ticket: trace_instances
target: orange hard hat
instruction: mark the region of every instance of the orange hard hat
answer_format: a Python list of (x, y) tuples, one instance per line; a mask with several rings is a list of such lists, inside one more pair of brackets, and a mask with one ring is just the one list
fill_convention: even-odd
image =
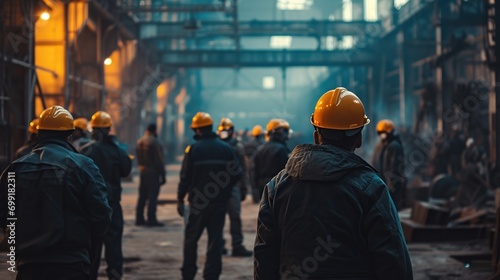
[(87, 128), (88, 122), (86, 118), (78, 118), (74, 120), (74, 124), (75, 128), (78, 128), (82, 130), (87, 130)]
[(258, 136), (262, 134), (263, 132), (262, 126), (258, 125), (255, 125), (252, 130), (252, 136)]
[(209, 114), (204, 112), (198, 112), (192, 119), (191, 128), (194, 129), (211, 125), (213, 124), (213, 120)]
[(317, 102), (313, 113), (311, 117), (311, 122), (315, 127), (338, 130), (352, 130), (360, 128), (370, 123), (370, 121), (366, 115), (362, 101), (353, 93), (342, 87), (339, 87), (335, 89), (328, 91), (321, 96)]
[(38, 132), (37, 125), (38, 127), (39, 122), (39, 118), (37, 118), (33, 119), (30, 123), (28, 128), (28, 132), (31, 134), (37, 134)]
[(272, 119), (267, 123), (266, 127), (267, 133), (269, 133), (276, 129), (284, 127), (284, 123), (282, 119), (280, 119), (274, 118), (276, 119)]
[(286, 120), (282, 119), (280, 119), (282, 122), (282, 127), (286, 129), (286, 130), (290, 130), (290, 125)]
[(378, 121), (376, 128), (377, 133), (383, 133), (383, 132), (387, 133), (391, 133), (393, 132), (395, 128), (394, 124), (391, 120), (385, 119)]
[(111, 127), (112, 124), (111, 117), (107, 112), (101, 111), (99, 111), (92, 115), (90, 123), (92, 128), (106, 128)]
[(218, 127), (218, 131), (228, 130), (234, 127), (232, 120), (226, 117), (223, 117), (220, 122)]
[(65, 131), (74, 129), (73, 119), (72, 114), (61, 106), (56, 105), (48, 108), (43, 111), (40, 115), (39, 122), (37, 128), (39, 130), (46, 130)]

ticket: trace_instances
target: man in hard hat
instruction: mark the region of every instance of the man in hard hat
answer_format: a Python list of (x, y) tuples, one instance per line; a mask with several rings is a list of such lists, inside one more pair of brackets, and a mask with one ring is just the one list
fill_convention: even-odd
[(93, 257), (90, 271), (91, 275), (91, 279), (96, 279), (101, 257), (101, 251), (104, 243), (105, 248), (105, 257), (107, 265), (106, 271), (109, 279), (121, 279), (122, 275), (123, 267), (122, 242), (123, 228), (124, 223), (122, 209), (120, 204), (122, 187), (121, 186), (121, 178), (127, 177), (131, 170), (131, 160), (123, 149), (120, 148), (114, 136), (110, 135), (112, 123), (111, 117), (107, 112), (99, 111), (92, 116), (90, 123), (92, 130), (92, 135), (93, 141), (82, 147), (80, 151), (83, 154), (91, 158), (99, 168), (104, 179), (108, 190), (108, 200), (110, 205), (113, 210), (111, 225), (103, 239), (99, 240), (94, 240), (93, 249)]
[[(251, 133), (252, 138), (244, 144), (245, 161), (247, 169), (247, 174), (248, 178), (253, 178), (253, 169), (251, 166), (255, 153), (260, 146), (264, 144), (263, 133), (263, 128), (259, 125), (255, 125), (252, 130)], [(260, 200), (260, 196), (261, 194), (254, 182), (254, 180), (249, 180), (250, 186), (252, 193), (252, 201), (257, 204)]]
[(398, 210), (404, 207), (406, 194), (406, 179), (404, 173), (404, 162), (405, 164), (403, 146), (399, 136), (395, 132), (395, 127), (393, 121), (384, 118), (383, 120), (379, 121), (376, 127), (376, 130), (380, 138), (379, 150), (374, 157), (373, 163), (375, 168), (379, 171), (382, 176), (382, 178), (388, 187), (391, 195)]
[(89, 158), (78, 153), (66, 139), (74, 129), (72, 114), (60, 106), (53, 106), (42, 111), (39, 119), (37, 144), (28, 155), (11, 163), (3, 173), (0, 179), (0, 230), (10, 229), (10, 236), (15, 236), (15, 248), (10, 253), (13, 257), (10, 267), (18, 271), (17, 279), (89, 279), (91, 239), (101, 237), (109, 226), (112, 212), (106, 197), (106, 185), (97, 166)]
[[(191, 128), (195, 133), (194, 138), (196, 142), (186, 148), (180, 174), (180, 180), (178, 188), (178, 197), (177, 212), (182, 217), (187, 216), (187, 221), (184, 232), (184, 237), (182, 273), (182, 280), (193, 280), (197, 271), (197, 243), (205, 228), (207, 229), (208, 241), (205, 266), (203, 273), (204, 279), (219, 279), (222, 267), (223, 230), (228, 201), (231, 195), (232, 188), (241, 178), (242, 169), (232, 147), (219, 139), (213, 131), (213, 121), (210, 115), (204, 112), (198, 112), (192, 119)], [(184, 199), (187, 193), (189, 202), (188, 213), (185, 213)]]
[[(136, 225), (161, 226), (165, 224), (158, 222), (156, 213), (158, 196), (160, 191), (160, 186), (166, 183), (166, 173), (164, 160), (163, 149), (157, 138), (156, 132), (157, 128), (155, 122), (148, 125), (143, 137), (140, 138), (137, 143), (136, 151), (140, 175), (140, 179), (139, 194), (136, 211)], [(144, 217), (144, 209), (147, 201), (148, 205), (147, 222)]]
[(88, 126), (88, 120), (85, 118), (78, 118), (74, 120), (74, 123), (75, 129), (70, 138), (71, 138), (71, 142), (74, 147), (78, 150), (79, 149), (91, 141), (91, 140), (88, 134), (89, 134), (87, 126)]
[[(234, 136), (234, 125), (231, 119), (223, 116), (218, 127), (218, 134), (221, 140), (229, 144), (233, 148), (238, 159), (242, 167), (243, 167), (242, 178), (232, 189), (231, 197), (228, 199), (227, 211), (229, 215), (230, 228), (230, 232), (232, 240), (232, 256), (239, 257), (248, 257), (252, 255), (252, 252), (246, 249), (243, 244), (243, 238), (241, 216), (241, 201), (245, 200), (247, 193), (247, 187), (248, 181), (246, 175), (246, 170), (244, 160), (244, 154), (243, 147)], [(227, 249), (223, 247), (223, 253), (227, 253)]]
[(258, 216), (257, 234), (254, 247), (254, 279), (391, 279), (406, 280), (413, 279), (411, 262), (396, 210), (386, 186), (375, 170), (361, 158), (354, 154), (354, 150), (362, 145), (362, 128), (369, 123), (361, 100), (353, 93), (343, 88), (338, 88), (325, 93), (318, 101), (310, 120), (314, 128), (314, 144), (299, 144), (292, 152), (285, 168), (267, 184), (261, 200)]
[(29, 137), (26, 143), (17, 150), (15, 154), (15, 159), (18, 159), (30, 153), (32, 149), (36, 143), (36, 138), (38, 131), (37, 127), (39, 122), (39, 118), (34, 118), (30, 123), (28, 128), (29, 136)]
[(271, 119), (266, 126), (267, 132), (269, 139), (266, 143), (259, 147), (255, 153), (251, 166), (252, 170), (252, 182), (258, 189), (258, 195), (261, 196), (265, 185), (272, 178), (280, 171), (284, 168), (289, 156), (290, 152), (289, 148), (285, 145), (288, 138), (288, 132), (282, 119)]

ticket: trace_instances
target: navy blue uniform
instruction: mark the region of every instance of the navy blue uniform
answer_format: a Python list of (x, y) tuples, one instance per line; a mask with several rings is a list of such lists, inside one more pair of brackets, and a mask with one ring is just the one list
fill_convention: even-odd
[(197, 257), (197, 243), (204, 229), (207, 228), (208, 238), (208, 243), (205, 266), (203, 275), (205, 279), (218, 279), (222, 269), (222, 236), (227, 205), (229, 199), (231, 195), (232, 188), (241, 177), (242, 169), (232, 147), (219, 139), (215, 133), (201, 136), (195, 136), (197, 142), (187, 148), (182, 165), (178, 190), (178, 201), (182, 201), (188, 193), (189, 211), (185, 231), (183, 264), (181, 269), (183, 279), (188, 280), (194, 279), (197, 269), (196, 261)]

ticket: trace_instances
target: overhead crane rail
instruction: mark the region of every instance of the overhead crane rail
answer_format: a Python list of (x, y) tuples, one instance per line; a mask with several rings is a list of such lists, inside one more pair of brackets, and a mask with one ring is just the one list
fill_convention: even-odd
[[(298, 21), (244, 21), (238, 23), (238, 36), (274, 36), (278, 35), (285, 36), (309, 36), (313, 37), (334, 36), (338, 37), (343, 36), (361, 36), (376, 37), (380, 36), (382, 32), (380, 22), (360, 21), (336, 21), (320, 20)], [(235, 36), (235, 30), (234, 22), (228, 21), (202, 21), (194, 30), (186, 29), (186, 22), (141, 22), (139, 28), (139, 38), (144, 39), (167, 38), (195, 38), (229, 36)]]
[(170, 67), (189, 68), (222, 67), (282, 67), (333, 66), (371, 65), (375, 59), (374, 51), (356, 48), (351, 49), (328, 51), (309, 50), (277, 51), (262, 51), (210, 50), (188, 51), (165, 51), (161, 53), (161, 63)]

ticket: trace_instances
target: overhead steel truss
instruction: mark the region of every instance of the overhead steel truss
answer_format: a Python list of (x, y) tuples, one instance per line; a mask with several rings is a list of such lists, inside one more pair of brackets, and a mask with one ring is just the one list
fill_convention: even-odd
[(161, 63), (169, 67), (189, 68), (222, 67), (273, 67), (314, 66), (344, 66), (367, 65), (374, 63), (375, 56), (372, 51), (362, 49), (354, 48), (352, 49), (329, 51), (306, 50), (280, 51), (262, 51), (226, 50), (170, 51), (165, 51), (161, 53)]
[(235, 36), (274, 36), (279, 35), (286, 36), (309, 36), (313, 37), (334, 36), (338, 37), (343, 36), (363, 36), (376, 37), (380, 36), (382, 32), (380, 22), (354, 21), (347, 22), (343, 21), (314, 20), (304, 21), (249, 21), (239, 22), (236, 29), (233, 21), (212, 21), (194, 22), (190, 21), (182, 22), (148, 22), (140, 23), (139, 30), (139, 38), (144, 39), (167, 38), (195, 38), (218, 37), (224, 36), (228, 37)]

